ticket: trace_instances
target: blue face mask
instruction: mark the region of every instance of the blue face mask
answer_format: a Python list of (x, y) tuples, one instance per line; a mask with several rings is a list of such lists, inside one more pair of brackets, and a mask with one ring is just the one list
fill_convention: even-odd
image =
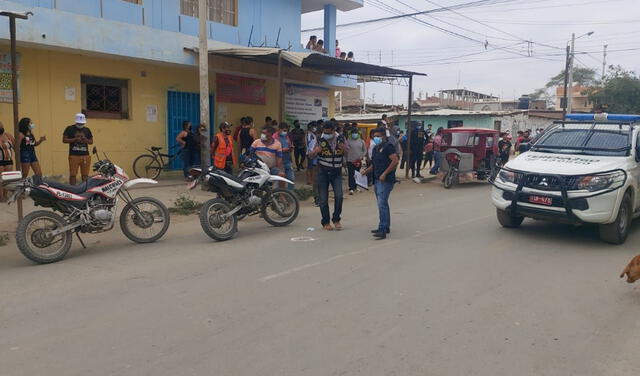
[(373, 141), (375, 145), (379, 145), (383, 142), (383, 138), (381, 137), (375, 137), (374, 136)]
[(326, 140), (330, 140), (333, 139), (334, 135), (335, 134), (327, 134), (323, 133), (322, 136), (322, 138)]
[(354, 140), (359, 138), (359, 134), (355, 133), (354, 132), (351, 136)]

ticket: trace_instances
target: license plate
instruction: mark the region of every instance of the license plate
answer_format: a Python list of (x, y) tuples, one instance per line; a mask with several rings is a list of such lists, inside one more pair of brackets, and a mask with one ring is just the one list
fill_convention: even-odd
[(192, 189), (197, 185), (198, 181), (198, 179), (196, 179), (192, 181), (187, 184), (188, 189)]
[(550, 206), (552, 206), (554, 200), (550, 197), (532, 195), (530, 196), (529, 197), (529, 202), (535, 204)]

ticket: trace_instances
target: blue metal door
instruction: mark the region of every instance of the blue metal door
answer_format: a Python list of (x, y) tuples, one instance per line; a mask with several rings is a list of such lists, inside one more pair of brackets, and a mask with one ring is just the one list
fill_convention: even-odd
[[(182, 131), (182, 125), (183, 121), (190, 121), (195, 128), (200, 122), (200, 98), (198, 93), (193, 93), (173, 91), (168, 91), (167, 117), (168, 121), (167, 128), (168, 145), (173, 155), (179, 151), (176, 139), (177, 135)], [(214, 102), (212, 94), (210, 97), (210, 116), (209, 120), (211, 135), (215, 126), (213, 122), (214, 116)], [(171, 165), (171, 169), (182, 169), (182, 160), (179, 158), (175, 158)]]

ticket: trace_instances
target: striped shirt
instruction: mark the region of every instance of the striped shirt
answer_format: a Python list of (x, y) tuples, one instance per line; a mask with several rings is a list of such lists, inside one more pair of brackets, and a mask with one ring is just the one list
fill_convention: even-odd
[(252, 143), (250, 151), (251, 153), (255, 153), (269, 168), (277, 167), (276, 166), (277, 159), (283, 157), (282, 149), (281, 145), (279, 141), (274, 139), (270, 145), (266, 145), (261, 139), (257, 139)]

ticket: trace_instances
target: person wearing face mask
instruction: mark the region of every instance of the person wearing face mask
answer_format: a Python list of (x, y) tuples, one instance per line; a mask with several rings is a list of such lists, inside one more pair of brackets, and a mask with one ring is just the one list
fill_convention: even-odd
[(372, 159), (372, 163), (364, 173), (373, 173), (375, 191), (379, 213), (379, 224), (377, 228), (371, 231), (377, 240), (385, 239), (390, 232), (390, 227), (391, 221), (389, 204), (388, 202), (390, 194), (396, 182), (396, 177), (395, 173), (399, 160), (395, 148), (389, 141), (384, 128), (379, 128), (373, 131), (373, 142), (374, 146)]
[(356, 128), (351, 130), (349, 138), (347, 142), (348, 146), (348, 151), (346, 156), (348, 176), (349, 194), (352, 195), (357, 188), (355, 177), (355, 171), (359, 171), (362, 166), (362, 160), (365, 156), (367, 151), (365, 144)]
[(31, 168), (36, 176), (42, 176), (42, 172), (35, 151), (35, 147), (46, 141), (46, 137), (42, 136), (37, 140), (33, 133), (36, 126), (33, 123), (30, 118), (23, 118), (18, 122), (19, 135), (18, 133), (17, 145), (19, 145), (21, 168), (23, 177), (27, 177)]
[[(14, 161), (13, 162), (15, 140), (13, 136), (5, 131), (4, 126), (0, 121), (0, 172), (7, 171), (14, 171), (13, 165)], [(7, 197), (7, 191), (1, 188), (0, 189), (0, 202), (6, 201)]]
[(260, 158), (269, 168), (271, 174), (284, 177), (284, 170), (282, 166), (282, 157), (283, 157), (281, 144), (275, 137), (276, 129), (272, 127), (266, 127), (262, 129), (260, 138), (254, 141), (250, 149), (250, 154), (254, 154)]
[[(282, 149), (282, 162), (284, 170), (285, 177), (289, 180), (295, 182), (295, 173), (293, 169), (293, 162), (291, 157), (293, 144), (289, 134), (289, 128), (290, 130), (289, 123), (283, 122), (279, 124), (279, 128), (278, 141), (280, 142)], [(294, 184), (288, 184), (287, 189), (294, 190)], [(280, 184), (284, 187), (285, 182)]]
[(233, 152), (233, 140), (231, 134), (231, 125), (224, 121), (220, 126), (220, 130), (216, 135), (214, 140), (211, 145), (211, 151), (213, 155), (213, 162), (215, 167), (232, 175), (234, 165), (236, 162), (236, 158)]
[[(341, 173), (345, 155), (348, 151), (348, 147), (343, 137), (337, 134), (335, 122), (330, 121), (323, 124), (322, 134), (316, 146), (311, 154), (312, 157), (318, 156), (318, 166), (317, 177), (319, 193), (319, 204), (322, 217), (321, 224), (325, 230), (342, 230), (341, 217), (343, 199), (342, 182), (342, 173)], [(333, 216), (331, 216), (328, 203), (329, 195), (329, 186), (333, 187), (334, 197), (334, 207)], [(333, 227), (330, 225), (333, 221)]]

